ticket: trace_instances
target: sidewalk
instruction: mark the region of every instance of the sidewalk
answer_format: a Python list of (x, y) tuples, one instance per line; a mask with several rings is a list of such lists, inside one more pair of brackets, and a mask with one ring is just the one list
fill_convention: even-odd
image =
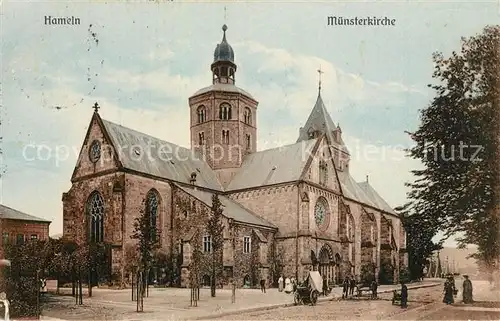
[[(231, 291), (226, 289), (218, 289), (216, 297), (210, 297), (210, 289), (201, 289), (197, 307), (190, 307), (190, 290), (175, 288), (154, 288), (149, 290), (149, 297), (144, 299), (144, 313), (135, 312), (136, 302), (131, 301), (131, 290), (94, 289), (92, 298), (84, 297), (84, 305), (79, 308), (78, 314), (83, 314), (87, 310), (99, 308), (110, 314), (114, 319), (125, 320), (190, 320), (211, 319), (227, 315), (286, 307), (294, 304), (293, 294), (280, 293), (276, 288), (267, 289), (266, 295), (257, 289), (236, 289), (236, 302), (231, 304)], [(342, 288), (338, 287), (333, 289), (328, 297), (320, 297), (318, 302), (341, 300)], [(438, 280), (427, 281), (408, 284), (409, 289), (442, 285)], [(44, 311), (43, 315), (64, 318), (62, 313), (68, 313), (67, 309), (56, 310), (58, 308)], [(69, 296), (56, 296), (55, 299), (62, 304), (73, 307), (73, 298)], [(383, 285), (378, 287), (378, 293), (386, 293), (400, 288), (400, 285)], [(77, 315), (72, 315), (67, 319), (73, 319)], [(45, 321), (52, 319), (44, 317)]]

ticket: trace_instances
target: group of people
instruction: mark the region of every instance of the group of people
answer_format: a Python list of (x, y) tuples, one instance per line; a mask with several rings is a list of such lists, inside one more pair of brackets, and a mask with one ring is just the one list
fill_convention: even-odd
[[(447, 279), (444, 285), (444, 291), (443, 303), (450, 304), (454, 304), (454, 297), (457, 295), (458, 291), (455, 285), (455, 281), (453, 275), (448, 275)], [(462, 287), (462, 295), (463, 303), (468, 304), (473, 303), (473, 298), (472, 294), (473, 290), (472, 283), (467, 275), (463, 275), (464, 279)]]
[(293, 277), (291, 278), (283, 278), (283, 276), (280, 276), (279, 280), (278, 278), (278, 290), (279, 292), (283, 292), (283, 291), (288, 294), (294, 292), (296, 288), (296, 281)]
[(354, 289), (355, 289), (357, 284), (356, 279), (352, 275), (350, 276), (346, 276), (342, 284), (343, 285), (343, 289), (342, 298), (346, 298), (350, 295), (351, 297), (354, 293)]

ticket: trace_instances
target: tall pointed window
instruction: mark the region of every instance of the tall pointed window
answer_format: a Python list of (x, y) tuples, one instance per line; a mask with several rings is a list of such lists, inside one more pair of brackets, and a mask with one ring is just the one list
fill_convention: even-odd
[(320, 161), (319, 164), (319, 184), (324, 186), (327, 184), (328, 176), (328, 167), (326, 162), (324, 161)]
[(246, 107), (244, 111), (244, 123), (250, 125), (252, 124), (252, 120), (251, 118), (252, 116), (250, 108)]
[(149, 222), (151, 227), (156, 227), (153, 229), (151, 229), (151, 240), (155, 240), (157, 237), (156, 229), (157, 227), (158, 211), (158, 207), (159, 199), (158, 194), (156, 190), (153, 189), (148, 192), (146, 200), (146, 210), (149, 217)]
[(90, 196), (87, 202), (87, 219), (89, 231), (88, 238), (90, 242), (94, 243), (104, 242), (104, 201), (100, 193), (95, 190)]
[(231, 105), (230, 105), (227, 103), (223, 103), (220, 105), (219, 112), (219, 118), (222, 120), (230, 120), (232, 115), (231, 114)]
[(251, 137), (248, 133), (246, 136), (246, 148), (247, 150), (251, 149)]
[(197, 113), (198, 119), (198, 123), (202, 123), (206, 121), (206, 109), (203, 105), (199, 107), (198, 106)]
[(223, 130), (222, 133), (222, 140), (223, 144), (229, 144), (229, 130)]
[(205, 141), (204, 132), (200, 132), (198, 136), (199, 140), (198, 144), (201, 146), (205, 144)]

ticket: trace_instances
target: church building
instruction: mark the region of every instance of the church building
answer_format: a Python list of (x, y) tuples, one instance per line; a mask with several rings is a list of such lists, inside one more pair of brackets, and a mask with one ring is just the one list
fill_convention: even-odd
[[(132, 259), (128, 256), (135, 240), (131, 239), (135, 218), (147, 210), (158, 229), (161, 249), (165, 254), (173, 271), (172, 284), (188, 286), (193, 273), (193, 252), (198, 248), (206, 260), (212, 253), (212, 236), (207, 233), (207, 219), (214, 193), (218, 195), (223, 207), (224, 229), (222, 253), (218, 258), (221, 267), (218, 282), (223, 285), (233, 280), (239, 285), (257, 285), (262, 278), (272, 285), (281, 276), (302, 279), (311, 270), (317, 270), (330, 281), (338, 283), (347, 275), (359, 276), (369, 266), (377, 276), (383, 262), (391, 267), (396, 281), (400, 267), (407, 265), (406, 236), (400, 218), (368, 182), (355, 182), (350, 173), (350, 153), (343, 140), (340, 126), (334, 124), (321, 98), (321, 82), (316, 102), (311, 101), (312, 109), (294, 144), (259, 151), (257, 147), (257, 124), (258, 102), (256, 98), (236, 85), (237, 66), (233, 49), (226, 39), (227, 26), (223, 25), (223, 40), (216, 46), (211, 66), (212, 84), (195, 92), (188, 100), (190, 117), (191, 147), (188, 149), (101, 118), (96, 104), (71, 180), (72, 186), (63, 196), (63, 237), (85, 244), (89, 242), (103, 242), (109, 245), (113, 278), (122, 281), (126, 279), (125, 265)], [(204, 284), (210, 283), (210, 272), (202, 267), (198, 274)]]

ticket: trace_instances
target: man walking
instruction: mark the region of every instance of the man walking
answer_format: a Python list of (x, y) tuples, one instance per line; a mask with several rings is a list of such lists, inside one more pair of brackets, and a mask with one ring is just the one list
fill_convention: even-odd
[(350, 296), (353, 296), (354, 294), (354, 290), (356, 286), (356, 278), (353, 276), (351, 276), (350, 283), (350, 293), (349, 291)]
[(377, 293), (378, 285), (376, 279), (374, 279), (371, 284), (372, 295), (372, 299), (377, 299)]
[(401, 282), (401, 308), (407, 308), (408, 290), (408, 289), (404, 282)]
[(264, 293), (266, 293), (265, 284), (265, 280), (263, 279), (261, 279), (260, 284), (261, 288), (261, 292)]
[(349, 278), (350, 277), (346, 276), (343, 282), (343, 291), (342, 298), (347, 298), (349, 289), (349, 283), (350, 285)]

